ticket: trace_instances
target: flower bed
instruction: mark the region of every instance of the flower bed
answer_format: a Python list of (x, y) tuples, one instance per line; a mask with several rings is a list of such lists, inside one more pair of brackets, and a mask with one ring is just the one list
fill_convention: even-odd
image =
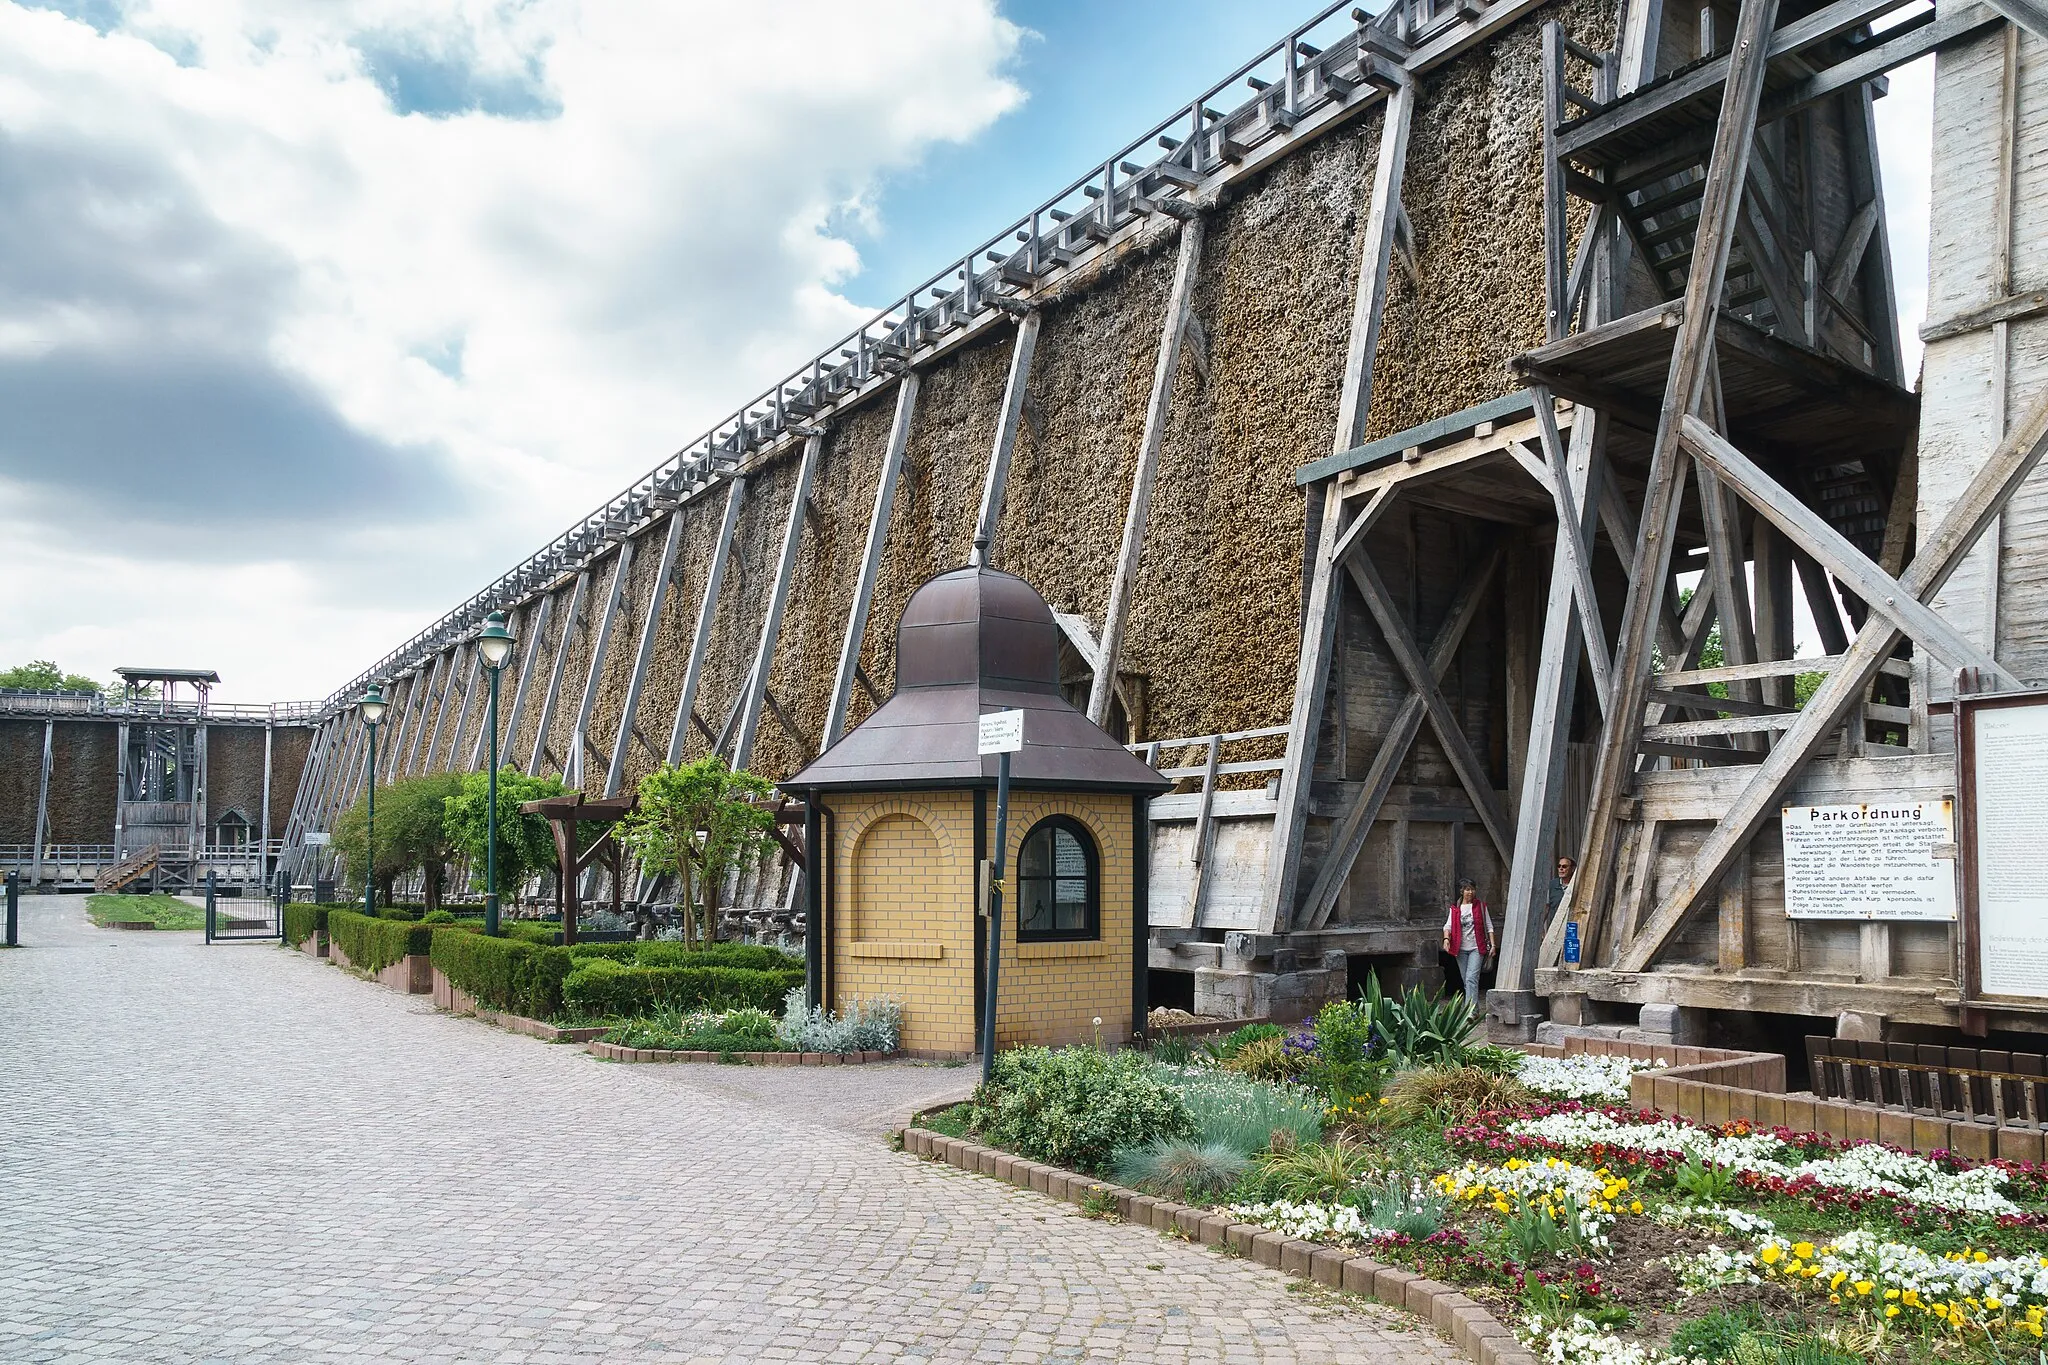
[[(2048, 1167), (1927, 1154), (1741, 1122), (1710, 1126), (1608, 1104), (1659, 1065), (1654, 1057), (1524, 1056), (1421, 1037), (1463, 1038), (1455, 1029), (1422, 1030), (1397, 1049), (1392, 1030), (1355, 1028), (1370, 1004), (1296, 1033), (1248, 1029), (1196, 1052), (1177, 1042), (1148, 1057), (1080, 1049), (1010, 1053), (973, 1104), (930, 1118), (931, 1128), (1115, 1180), (1150, 1197), (1184, 1201), (1203, 1225), (1210, 1216), (1453, 1284), (1511, 1327), (1524, 1346), (1553, 1365), (1842, 1365), (1864, 1361), (2035, 1361), (2048, 1311)], [(1223, 1114), (1291, 1104), (1321, 1120), (1284, 1129), (1261, 1117), (1226, 1125)]]

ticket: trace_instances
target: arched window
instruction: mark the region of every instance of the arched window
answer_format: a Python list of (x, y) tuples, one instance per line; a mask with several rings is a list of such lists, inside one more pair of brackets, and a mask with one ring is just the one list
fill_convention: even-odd
[(1018, 872), (1017, 933), (1019, 941), (1091, 940), (1100, 938), (1099, 860), (1095, 843), (1083, 825), (1068, 816), (1056, 815), (1039, 822), (1026, 836), (1021, 849)]

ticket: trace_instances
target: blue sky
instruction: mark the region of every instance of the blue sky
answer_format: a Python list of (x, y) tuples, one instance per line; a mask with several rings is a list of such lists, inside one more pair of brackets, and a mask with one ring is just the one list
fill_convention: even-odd
[[(0, 595), (0, 665), (41, 657), (98, 677), (133, 661), (218, 668), (231, 701), (323, 696), (797, 365), (1187, 102), (1315, 10), (1220, 0), (951, 0), (587, 3), (582, 0), (0, 0), (0, 474), (0, 533), (14, 550), (10, 592)], [(1904, 310), (1915, 317), (1925, 241), (1926, 74), (1902, 73), (1881, 108)]]

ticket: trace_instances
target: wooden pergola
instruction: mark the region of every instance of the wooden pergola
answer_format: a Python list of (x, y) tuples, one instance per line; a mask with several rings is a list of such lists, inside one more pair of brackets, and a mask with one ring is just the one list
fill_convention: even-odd
[[(611, 904), (614, 914), (622, 913), (622, 850), (615, 836), (617, 822), (636, 808), (637, 798), (629, 795), (590, 800), (582, 792), (522, 803), (521, 813), (542, 815), (549, 821), (553, 831), (558, 863), (557, 903), (562, 922), (562, 943), (566, 946), (576, 943), (576, 925), (581, 906), (580, 880), (583, 873), (601, 860), (611, 874)], [(604, 834), (579, 854), (577, 850), (578, 826), (589, 822), (608, 825)]]

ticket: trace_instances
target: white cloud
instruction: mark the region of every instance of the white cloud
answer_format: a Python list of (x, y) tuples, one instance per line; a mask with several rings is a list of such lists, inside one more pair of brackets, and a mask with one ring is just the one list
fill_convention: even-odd
[(1005, 74), (1021, 35), (985, 0), (622, 5), (468, 0), (81, 1), (76, 14), (0, 2), (0, 400), (20, 396), (30, 415), (0, 439), (0, 534), (38, 548), (0, 603), (0, 661), (56, 654), (68, 668), (102, 673), (133, 655), (219, 667), (237, 699), (324, 693), (871, 310), (838, 292), (858, 258), (830, 224), (866, 213), (879, 183), (940, 141), (970, 138), (1023, 98)]

